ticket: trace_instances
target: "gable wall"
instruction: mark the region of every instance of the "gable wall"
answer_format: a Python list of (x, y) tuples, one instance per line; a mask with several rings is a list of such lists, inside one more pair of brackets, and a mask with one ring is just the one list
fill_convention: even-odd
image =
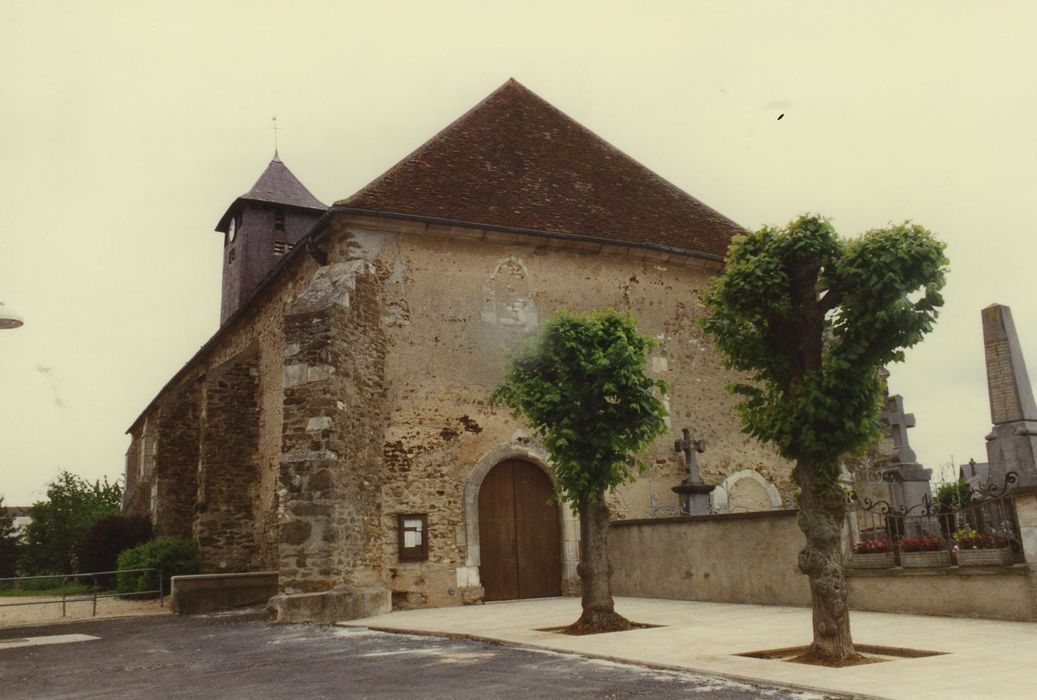
[[(648, 518), (652, 493), (660, 504), (677, 504), (670, 487), (682, 480), (682, 459), (672, 449), (681, 427), (689, 426), (709, 444), (700, 461), (705, 481), (719, 485), (730, 473), (752, 468), (773, 482), (786, 497), (789, 493), (789, 467), (771, 451), (742, 435), (725, 385), (737, 378), (724, 370), (697, 323), (703, 311), (699, 297), (718, 265), (685, 256), (647, 258), (636, 250), (620, 255), (575, 248), (563, 243), (496, 233), (478, 241), (482, 233), (406, 222), (353, 218), (326, 246), (339, 258), (364, 256), (373, 261), (382, 285), (382, 322), (386, 337), (386, 386), (389, 417), (383, 445), (385, 472), (382, 503), (386, 573), (396, 607), (457, 604), (479, 596), (477, 572), (472, 570), (465, 511), (465, 487), (479, 461), (502, 444), (535, 443), (526, 427), (502, 408), (489, 408), (488, 399), (503, 373), (507, 353), (535, 335), (544, 320), (561, 306), (578, 311), (609, 307), (635, 312), (641, 332), (661, 339), (652, 359), (652, 374), (670, 382), (669, 402), (674, 428), (658, 440), (645, 458), (653, 468), (636, 483), (621, 488), (609, 502), (617, 518)], [(428, 512), (431, 538), (428, 563), (399, 563), (396, 548), (396, 514)], [(567, 557), (574, 563), (576, 541), (568, 541)], [(575, 570), (568, 567), (568, 590), (574, 590)]]

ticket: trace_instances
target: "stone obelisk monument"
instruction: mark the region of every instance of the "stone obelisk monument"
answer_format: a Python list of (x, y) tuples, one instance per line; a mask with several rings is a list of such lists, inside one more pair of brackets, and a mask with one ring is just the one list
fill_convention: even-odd
[(991, 484), (1002, 486), (1007, 472), (1015, 472), (1018, 476), (1017, 486), (1037, 486), (1037, 407), (1011, 313), (1010, 307), (995, 304), (982, 309), (982, 316), (989, 398), (993, 430), (986, 438)]

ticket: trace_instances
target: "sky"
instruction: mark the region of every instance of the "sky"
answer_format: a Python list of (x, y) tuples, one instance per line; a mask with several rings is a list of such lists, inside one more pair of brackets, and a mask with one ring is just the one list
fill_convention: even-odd
[(125, 431), (156, 393), (218, 328), (222, 237), (212, 229), (228, 205), (251, 186), (273, 155), (271, 117), (277, 116), (280, 157), (319, 199), (327, 203), (351, 195), (511, 77), (667, 179), (747, 228), (785, 223), (804, 211), (822, 212), (845, 237), (911, 218), (946, 242), (951, 265), (944, 308), (934, 332), (891, 371), (890, 385), (917, 419), (910, 443), (927, 468), (985, 458), (984, 438), (990, 427), (979, 310), (994, 302), (1011, 305), (1028, 366), (1037, 373), (1037, 305), (1033, 304), (1037, 248), (1037, 2), (939, 0), (904, 2), (564, 2), (236, 2), (64, 2), (0, 0), (0, 293), (0, 301), (25, 319), (23, 328), (0, 331), (0, 494), (8, 505), (29, 505), (62, 468), (92, 479), (121, 477), (129, 439)]

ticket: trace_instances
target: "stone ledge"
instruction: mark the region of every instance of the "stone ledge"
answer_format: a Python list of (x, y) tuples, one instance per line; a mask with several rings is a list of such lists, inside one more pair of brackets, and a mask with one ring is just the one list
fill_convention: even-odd
[(737, 513), (727, 513), (640, 519), (614, 520), (610, 522), (610, 527), (618, 527), (644, 525), (673, 524), (689, 524), (698, 522), (709, 521), (749, 520), (760, 519), (795, 517), (799, 510), (783, 510), (778, 510), (743, 512)]
[(389, 589), (379, 587), (340, 587), (329, 591), (317, 593), (282, 593), (270, 598), (268, 608), (271, 614), (270, 621), (274, 623), (332, 623), (383, 614), (391, 611), (391, 602)]
[(175, 576), (171, 578), (171, 610), (177, 614), (194, 614), (221, 611), (264, 602), (277, 592), (278, 572), (248, 572), (242, 573)]
[(846, 567), (846, 576), (851, 577), (879, 577), (944, 576), (1025, 576), (1031, 573), (1030, 569), (1027, 564), (1015, 564), (1007, 567), (990, 567), (986, 566), (966, 567), (955, 566), (926, 568), (922, 567), (908, 567), (874, 568), (874, 569)]

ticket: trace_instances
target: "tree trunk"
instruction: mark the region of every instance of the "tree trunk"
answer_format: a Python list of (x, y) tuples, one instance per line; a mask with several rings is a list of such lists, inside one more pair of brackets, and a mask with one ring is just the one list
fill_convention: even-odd
[(797, 460), (795, 472), (796, 480), (800, 488), (798, 524), (806, 537), (806, 545), (799, 555), (799, 569), (809, 577), (813, 615), (813, 642), (802, 660), (819, 662), (828, 665), (843, 665), (864, 659), (854, 648), (850, 631), (847, 590), (840, 544), (846, 504), (841, 490), (836, 484), (829, 493), (821, 493), (816, 465), (809, 460)]
[(577, 569), (582, 585), (582, 614), (578, 621), (565, 629), (568, 634), (589, 634), (632, 629), (633, 625), (625, 618), (615, 612), (610, 582), (611, 570), (609, 563), (607, 543), (609, 523), (608, 509), (602, 492), (598, 494), (596, 500), (583, 499), (578, 504), (581, 536), (580, 545), (580, 560)]

